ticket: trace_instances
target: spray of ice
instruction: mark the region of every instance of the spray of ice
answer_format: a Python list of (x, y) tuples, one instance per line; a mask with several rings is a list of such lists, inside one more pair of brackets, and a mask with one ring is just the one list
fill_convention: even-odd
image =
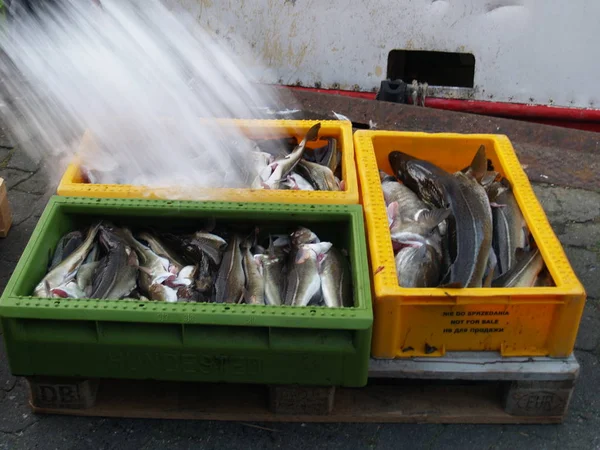
[[(101, 4), (91, 0), (62, 0), (47, 8), (40, 6), (36, 14), (17, 17), (0, 29), (0, 91), (5, 97), (4, 119), (24, 149), (33, 153), (52, 154), (54, 174), (62, 173), (65, 161), (70, 161), (76, 156), (98, 182), (135, 184), (159, 187), (249, 187), (256, 174), (250, 152), (254, 146), (239, 129), (211, 120), (224, 117), (263, 118), (272, 109), (284, 109), (274, 90), (254, 83), (252, 76), (255, 70), (264, 70), (259, 64), (243, 65), (230, 49), (230, 43), (235, 42), (237, 54), (252, 54), (239, 40), (220, 41), (180, 11), (171, 10), (157, 0), (101, 0)], [(78, 146), (84, 133), (91, 138), (92, 145)]]

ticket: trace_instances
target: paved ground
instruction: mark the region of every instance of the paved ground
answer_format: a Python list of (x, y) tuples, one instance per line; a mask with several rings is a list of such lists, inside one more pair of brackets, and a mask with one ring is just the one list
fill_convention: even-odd
[[(300, 424), (242, 424), (238, 423), (97, 419), (44, 416), (37, 417), (31, 414), (23, 381), (10, 376), (2, 344), (0, 347), (0, 449), (166, 449), (173, 450), (193, 448), (314, 448), (367, 449), (401, 448), (422, 449), (452, 448), (463, 449), (600, 449), (600, 364), (600, 193), (538, 184), (535, 189), (577, 273), (587, 290), (588, 300), (578, 338), (576, 356), (583, 367), (566, 422), (562, 425), (526, 426), (406, 425), (382, 425), (338, 424), (326, 425)], [(51, 193), (39, 164), (29, 159), (3, 139), (0, 129), (0, 176), (7, 181), (14, 222), (9, 237), (0, 241), (0, 291), (2, 291)]]

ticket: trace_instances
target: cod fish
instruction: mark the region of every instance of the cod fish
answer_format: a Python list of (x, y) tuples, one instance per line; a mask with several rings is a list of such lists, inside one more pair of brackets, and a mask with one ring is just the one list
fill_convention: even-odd
[(331, 247), (325, 254), (319, 264), (319, 272), (321, 283), (322, 298), (326, 306), (331, 307), (348, 307), (352, 306), (351, 274), (347, 258), (335, 247)]
[(288, 240), (272, 240), (266, 253), (256, 255), (262, 267), (262, 271), (264, 280), (265, 303), (269, 305), (280, 305), (284, 303), (282, 293), (285, 292), (286, 272), (286, 264), (285, 266), (286, 254), (284, 248), (287, 244)]
[(86, 293), (78, 287), (77, 283), (71, 280), (65, 284), (56, 288), (52, 289), (53, 296), (63, 298), (71, 298), (75, 299), (80, 298), (86, 298)]
[(261, 172), (253, 184), (254, 188), (261, 187), (272, 189), (280, 189), (282, 184), (286, 179), (288, 174), (292, 171), (301, 160), (308, 141), (316, 141), (321, 125), (322, 124), (318, 123), (309, 129), (305, 136), (295, 149), (289, 154), (282, 158), (277, 159)]
[(298, 163), (296, 168), (297, 172), (312, 185), (315, 190), (330, 191), (339, 191), (340, 187), (333, 173), (329, 167), (303, 160)]
[(420, 246), (410, 246), (402, 248), (395, 257), (396, 272), (400, 287), (409, 288), (435, 287), (439, 284), (440, 276), (440, 256), (430, 245), (422, 245)]
[(519, 251), (520, 254), (517, 262), (512, 269), (492, 281), (492, 287), (533, 287), (537, 280), (538, 276), (544, 267), (544, 262), (541, 254), (537, 248), (526, 252)]
[(217, 303), (239, 303), (243, 297), (245, 286), (245, 278), (243, 266), (243, 259), (240, 247), (241, 240), (239, 234), (234, 234), (231, 239), (226, 249), (218, 272), (215, 286)]
[(402, 182), (419, 195), (422, 200), (433, 207), (450, 209), (452, 213), (449, 222), (448, 236), (453, 239), (449, 246), (452, 253), (452, 262), (447, 274), (443, 276), (442, 282), (447, 286), (460, 287), (480, 287), (487, 264), (492, 238), (492, 228), (491, 209), (485, 191), (478, 181), (486, 172), (487, 162), (483, 145), (478, 151), (470, 166), (469, 170), (452, 175), (429, 162), (417, 159), (398, 151), (390, 153), (389, 160), (394, 172)]
[(140, 239), (146, 242), (151, 250), (156, 254), (161, 257), (168, 259), (170, 263), (169, 271), (174, 274), (178, 274), (186, 264), (179, 256), (178, 254), (174, 252), (169, 248), (154, 235), (147, 232), (141, 232), (136, 236)]
[(319, 243), (320, 241), (317, 235), (309, 229), (304, 227), (298, 227), (291, 235), (291, 243), (295, 248), (303, 244)]
[(287, 176), (285, 183), (284, 181), (284, 186), (289, 188), (293, 190), (305, 190), (314, 191), (315, 189), (312, 184), (303, 177), (297, 173), (293, 172)]
[(204, 255), (208, 256), (214, 265), (218, 265), (221, 263), (222, 253), (227, 244), (225, 240), (219, 236), (205, 231), (199, 231), (190, 236), (182, 237), (168, 233), (163, 233), (161, 236), (164, 242), (177, 252), (182, 255), (182, 258), (186, 260), (188, 264), (201, 264)]
[(78, 248), (83, 242), (83, 234), (79, 231), (75, 231), (65, 234), (67, 235), (62, 236), (57, 245), (53, 256), (50, 265), (49, 270), (53, 269)]
[(320, 242), (313, 244), (303, 244), (297, 249), (295, 258), (287, 278), (285, 300), (285, 304), (293, 306), (305, 306), (311, 303), (317, 303), (322, 299), (321, 290), (321, 281), (319, 273), (319, 261), (328, 250), (332, 247), (331, 243)]
[(437, 227), (441, 222), (447, 219), (450, 213), (450, 209), (440, 208), (431, 211), (411, 189), (396, 181), (388, 178), (381, 183), (385, 198), (390, 200), (388, 207), (388, 218), (392, 240), (402, 245), (429, 245), (434, 247), (441, 257), (441, 237)]
[(175, 279), (176, 275), (169, 271), (170, 263), (167, 259), (159, 256), (148, 247), (136, 240), (128, 228), (122, 228), (115, 232), (118, 236), (122, 237), (125, 242), (135, 251), (139, 259), (139, 284), (143, 291), (150, 292), (150, 287), (156, 284), (161, 284), (166, 281)]
[(518, 249), (528, 249), (528, 232), (527, 225), (511, 189), (507, 189), (495, 196), (494, 202), (497, 206), (492, 209), (493, 223), (493, 236), (492, 245), (498, 259), (498, 269), (500, 275), (510, 270), (516, 263), (516, 254)]
[(92, 247), (97, 233), (100, 227), (99, 223), (90, 228), (86, 237), (82, 244), (53, 269), (47, 273), (34, 290), (34, 296), (47, 298), (52, 297), (52, 289), (56, 288), (65, 284), (74, 278), (79, 268), (85, 259), (88, 253)]
[(416, 194), (403, 184), (399, 183), (392, 177), (387, 176), (382, 179), (382, 187), (386, 202), (390, 202), (388, 206), (388, 218), (393, 247), (400, 252), (396, 255), (396, 268), (399, 284), (404, 287), (434, 287), (439, 285), (442, 260), (442, 237), (439, 230), (439, 224), (448, 218), (450, 209), (439, 209), (431, 210), (420, 200)]
[(245, 282), (244, 299), (246, 304), (265, 304), (265, 281), (263, 275), (262, 266), (260, 260), (260, 255), (253, 256), (250, 250), (252, 243), (247, 240), (242, 243), (241, 248), (243, 259), (243, 265), (246, 283)]
[(195, 281), (195, 286), (198, 291), (202, 293), (207, 293), (211, 291), (214, 283), (213, 280), (214, 279), (213, 272), (208, 256), (203, 256), (200, 262), (197, 273), (197, 277)]
[(106, 252), (106, 256), (99, 261), (92, 276), (92, 288), (90, 294), (90, 298), (104, 299), (120, 299), (129, 295), (136, 287), (139, 261), (135, 252), (123, 242), (123, 240), (108, 229), (104, 227), (100, 229), (99, 239)]

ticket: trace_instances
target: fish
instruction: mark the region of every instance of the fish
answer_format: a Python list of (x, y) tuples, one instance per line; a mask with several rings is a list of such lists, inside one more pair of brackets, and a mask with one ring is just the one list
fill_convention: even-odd
[(211, 233), (200, 231), (193, 234), (188, 241), (188, 246), (196, 247), (203, 253), (208, 256), (215, 265), (219, 265), (221, 262), (223, 252), (228, 243), (221, 237)]
[(100, 226), (100, 222), (89, 228), (86, 238), (81, 245), (68, 256), (62, 260), (59, 264), (47, 273), (34, 289), (34, 296), (41, 297), (52, 298), (51, 290), (65, 284), (76, 276), (77, 271), (85, 259), (88, 253), (92, 247)]
[(291, 235), (291, 244), (296, 247), (300, 246), (302, 244), (319, 243), (320, 241), (317, 235), (307, 228), (303, 227), (298, 227)]
[(454, 287), (480, 287), (491, 247), (492, 229), (491, 208), (484, 189), (479, 183), (486, 171), (487, 163), (485, 156), (485, 146), (480, 146), (468, 171), (451, 174), (427, 161), (415, 158), (395, 150), (389, 154), (389, 161), (395, 174), (405, 185), (418, 194), (419, 198), (432, 207), (450, 209), (451, 213), (448, 218), (448, 232), (449, 240), (448, 250), (451, 255), (451, 264), (446, 273), (442, 275), (443, 286)]
[(204, 256), (201, 260), (199, 267), (198, 265), (197, 277), (195, 281), (195, 286), (198, 291), (202, 293), (207, 293), (211, 291), (213, 287), (214, 283), (214, 273), (209, 260), (208, 256)]
[(170, 233), (162, 233), (161, 237), (165, 243), (176, 251), (186, 263), (196, 265), (201, 263), (204, 255), (208, 256), (214, 265), (219, 265), (221, 262), (222, 254), (228, 243), (221, 237), (206, 231), (199, 231), (191, 235), (180, 236)]
[(76, 282), (79, 289), (86, 293), (86, 297), (91, 294), (92, 286), (92, 281), (95, 269), (101, 263), (98, 261), (92, 261), (81, 265), (77, 272), (76, 278)]
[(148, 289), (149, 299), (157, 301), (164, 301), (169, 303), (173, 303), (177, 302), (178, 298), (177, 290), (175, 289), (160, 283), (153, 283)]
[(261, 255), (253, 255), (250, 250), (252, 244), (249, 240), (245, 240), (240, 247), (243, 258), (243, 265), (245, 277), (245, 282), (244, 299), (247, 304), (265, 304), (265, 283), (261, 261)]
[(337, 139), (329, 137), (325, 138), (328, 142), (327, 150), (323, 158), (318, 162), (323, 165), (327, 166), (334, 175), (341, 167), (342, 155), (340, 151), (337, 146)]
[(293, 190), (303, 190), (314, 191), (315, 189), (312, 184), (303, 177), (297, 173), (293, 172), (288, 175), (286, 180), (283, 184), (287, 187)]
[[(469, 208), (473, 220), (472, 224), (475, 231), (476, 244), (472, 278), (467, 287), (482, 287), (483, 278), (490, 258), (490, 252), (492, 248), (493, 230), (493, 219), (491, 206), (486, 192), (484, 188), (480, 183), (486, 172), (487, 163), (487, 159), (485, 155), (485, 146), (482, 145), (478, 150), (469, 169), (466, 173), (458, 172), (454, 174), (459, 182), (465, 200)], [(464, 223), (461, 219), (457, 223), (457, 236), (460, 231), (458, 227)]]
[(194, 284), (196, 279), (196, 275), (198, 271), (198, 266), (194, 265), (186, 265), (177, 274), (176, 279), (164, 281), (167, 286), (175, 288), (184, 287), (189, 287)]
[(283, 304), (283, 293), (285, 293), (286, 271), (286, 248), (289, 243), (289, 239), (283, 238), (279, 238), (274, 241), (271, 236), (269, 248), (266, 253), (255, 255), (262, 267), (262, 271), (264, 279), (264, 299), (266, 304), (271, 305), (279, 305)]
[(191, 287), (179, 287), (176, 292), (177, 294), (177, 302), (191, 302), (193, 303), (198, 302), (208, 302), (208, 298), (204, 295)]
[(68, 233), (61, 237), (57, 245), (48, 270), (52, 270), (66, 258), (82, 244), (84, 239), (83, 234), (79, 231), (74, 231)]
[[(301, 160), (308, 141), (314, 141), (317, 139), (321, 124), (317, 123), (310, 128), (302, 140), (291, 153), (282, 158), (279, 158), (269, 165), (266, 171), (263, 170), (259, 176), (261, 184), (264, 188), (275, 189), (281, 189), (281, 183), (284, 182), (287, 176), (296, 166)], [(255, 186), (256, 182), (252, 184)]]
[(498, 263), (496, 254), (492, 246), (489, 252), (488, 261), (482, 284), (482, 287), (491, 287), (493, 280), (496, 276), (497, 267)]
[(186, 267), (186, 262), (175, 252), (168, 247), (155, 235), (147, 232), (141, 232), (136, 235), (138, 239), (146, 242), (148, 247), (156, 254), (161, 257), (165, 258), (170, 261), (169, 271), (172, 273), (178, 274), (185, 265)]
[(520, 251), (517, 263), (511, 269), (492, 281), (492, 287), (509, 287), (513, 288), (520, 287), (533, 287), (540, 273), (544, 267), (544, 262), (539, 249), (535, 248), (528, 252)]
[(252, 157), (254, 164), (256, 172), (260, 173), (268, 166), (273, 162), (274, 158), (271, 154), (265, 152), (259, 151), (252, 152)]
[(137, 284), (138, 267), (139, 262), (136, 254), (129, 246), (125, 245), (124, 241), (110, 230), (103, 227), (99, 233), (99, 239), (106, 252), (106, 256), (99, 261), (92, 275), (92, 284), (89, 298), (108, 299), (120, 299), (129, 295), (136, 288)]
[(382, 188), (386, 202), (389, 202), (387, 209), (389, 226), (392, 240), (401, 243), (413, 244), (418, 243), (432, 245), (441, 256), (441, 236), (437, 227), (443, 221), (447, 219), (452, 210), (445, 208), (438, 208), (431, 210), (419, 198), (413, 191), (406, 186), (396, 181), (388, 180), (382, 181)]
[(259, 139), (255, 139), (254, 141), (260, 152), (266, 153), (270, 155), (275, 158), (281, 158), (292, 152), (298, 144), (297, 138), (293, 137), (287, 138)]
[(352, 306), (351, 275), (349, 264), (347, 259), (336, 247), (331, 247), (324, 255), (319, 264), (319, 271), (323, 301), (326, 306), (334, 308), (337, 307), (348, 307)]
[(336, 180), (333, 172), (329, 168), (329, 167), (303, 160), (298, 163), (296, 170), (298, 173), (312, 185), (315, 190), (328, 191), (340, 191), (340, 186)]
[(326, 166), (335, 174), (341, 163), (341, 153), (337, 147), (337, 139), (329, 137), (319, 139), (327, 141), (327, 145), (313, 149), (310, 151), (306, 151), (303, 156), (305, 160), (315, 163)]
[(129, 228), (124, 227), (114, 231), (136, 252), (139, 262), (139, 283), (140, 287), (144, 292), (149, 293), (150, 287), (156, 284), (161, 284), (166, 281), (175, 279), (176, 275), (169, 271), (171, 261), (156, 254), (152, 250), (135, 239)]
[(306, 306), (311, 303), (315, 303), (320, 301), (322, 297), (321, 292), (321, 279), (319, 273), (319, 262), (323, 255), (331, 248), (332, 244), (324, 242), (323, 243), (307, 244), (303, 244), (299, 247), (292, 265), (287, 277), (285, 299), (285, 304), (293, 306)]
[(440, 278), (440, 271), (439, 256), (436, 250), (432, 246), (426, 245), (419, 245), (417, 246), (408, 246), (404, 247), (396, 254), (395, 258), (396, 272), (399, 285), (405, 288), (421, 288), (434, 287), (438, 286)]
[(86, 298), (86, 293), (78, 287), (77, 283), (71, 280), (65, 284), (58, 287), (52, 289), (51, 292), (53, 297), (64, 298), (76, 298), (74, 299), (82, 298)]
[(217, 303), (239, 303), (243, 297), (245, 282), (242, 253), (240, 249), (240, 244), (241, 240), (239, 234), (234, 234), (228, 244), (224, 254), (218, 271), (215, 285), (216, 299)]
[(493, 233), (492, 246), (498, 258), (498, 269), (499, 274), (507, 273), (516, 263), (516, 253), (518, 249), (528, 249), (528, 236), (529, 234), (527, 225), (515, 198), (511, 190), (508, 189), (495, 196), (495, 202), (498, 206), (493, 208), (492, 212), (493, 222)]

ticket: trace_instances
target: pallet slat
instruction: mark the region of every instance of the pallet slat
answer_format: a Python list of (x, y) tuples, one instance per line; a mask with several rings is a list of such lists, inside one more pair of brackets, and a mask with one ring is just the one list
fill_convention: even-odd
[(335, 403), (330, 414), (277, 414), (269, 410), (266, 387), (251, 385), (220, 385), (167, 383), (143, 381), (112, 380), (100, 386), (95, 405), (86, 409), (68, 409), (33, 407), (34, 413), (86, 416), (206, 420), (269, 422), (370, 422), (411, 423), (561, 423), (562, 416), (517, 416), (506, 413), (502, 406), (502, 391), (497, 384), (469, 386), (403, 386), (371, 385), (361, 389), (340, 388), (336, 390)]

